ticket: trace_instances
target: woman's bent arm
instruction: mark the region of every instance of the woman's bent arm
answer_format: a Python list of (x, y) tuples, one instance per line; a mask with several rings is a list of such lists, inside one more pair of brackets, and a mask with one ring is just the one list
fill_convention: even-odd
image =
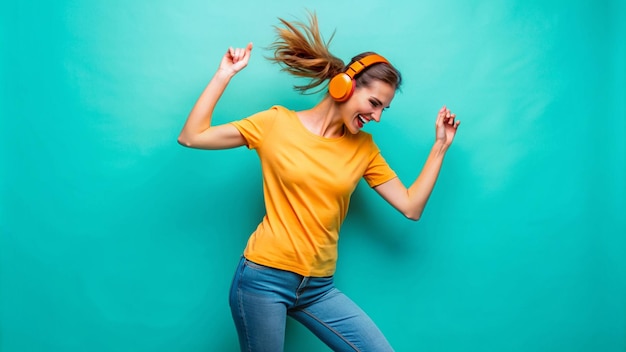
[(451, 113), (445, 106), (439, 112), (436, 122), (436, 141), (418, 177), (408, 189), (403, 184), (397, 177), (374, 188), (383, 198), (408, 218), (414, 220), (419, 220), (421, 216), (434, 187), (443, 163), (444, 156), (453, 140), (460, 122), (455, 120), (456, 115)]
[(232, 125), (228, 124), (211, 127), (212, 116), (215, 106), (225, 90), (232, 77), (246, 66), (249, 60), (252, 47), (251, 42), (245, 49), (241, 48), (234, 49), (230, 48), (223, 57), (219, 68), (198, 99), (188, 117), (178, 138), (178, 142), (182, 145), (193, 148), (206, 149), (222, 149), (231, 148), (244, 145), (245, 141), (237, 129)]
[(440, 144), (436, 142), (431, 151), (418, 177), (408, 189), (404, 185), (397, 177), (374, 188), (383, 198), (409, 219), (417, 221), (421, 216), (434, 187), (442, 165), (445, 153), (445, 149)]

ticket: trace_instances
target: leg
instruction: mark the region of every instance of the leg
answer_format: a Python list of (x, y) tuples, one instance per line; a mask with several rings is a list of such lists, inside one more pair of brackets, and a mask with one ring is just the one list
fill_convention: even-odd
[(330, 291), (312, 304), (297, 310), (289, 311), (290, 315), (308, 328), (325, 343), (335, 351), (394, 351), (387, 340), (369, 316), (344, 294), (333, 287)]
[(270, 352), (283, 351), (286, 322), (287, 305), (284, 299), (280, 294), (280, 289), (276, 287), (276, 283), (280, 281), (276, 276), (276, 271), (271, 269), (266, 270), (262, 267), (249, 262), (242, 258), (238, 267), (232, 283), (230, 294), (230, 303), (231, 311), (238, 335), (241, 351), (256, 352), (266, 351)]

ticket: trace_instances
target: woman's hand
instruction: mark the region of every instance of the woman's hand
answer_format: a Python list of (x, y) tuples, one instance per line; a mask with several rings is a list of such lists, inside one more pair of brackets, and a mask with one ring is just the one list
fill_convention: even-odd
[(443, 143), (446, 146), (450, 146), (454, 138), (458, 127), (461, 121), (456, 120), (456, 115), (449, 110), (446, 106), (443, 106), (438, 113), (436, 121), (436, 140)]
[(234, 48), (230, 47), (224, 55), (220, 64), (219, 69), (227, 72), (233, 75), (240, 71), (247, 66), (251, 53), (253, 46), (252, 42), (247, 44), (246, 48)]

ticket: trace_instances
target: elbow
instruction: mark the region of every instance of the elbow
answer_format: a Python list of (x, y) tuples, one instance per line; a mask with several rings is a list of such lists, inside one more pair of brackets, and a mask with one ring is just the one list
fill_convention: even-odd
[(185, 137), (182, 133), (178, 136), (177, 142), (182, 146), (190, 148), (192, 147), (192, 144), (189, 138)]
[(407, 219), (409, 220), (416, 221), (420, 220), (423, 210), (423, 208), (414, 206), (411, 204), (407, 202), (408, 203), (398, 204), (394, 204), (394, 208)]
[(407, 219), (411, 220), (416, 222), (420, 220), (421, 216), (420, 214), (411, 214), (405, 213), (407, 214), (404, 214)]
[(410, 220), (415, 221), (419, 221), (421, 217), (422, 213), (422, 210), (420, 209), (410, 209), (402, 212), (405, 217)]

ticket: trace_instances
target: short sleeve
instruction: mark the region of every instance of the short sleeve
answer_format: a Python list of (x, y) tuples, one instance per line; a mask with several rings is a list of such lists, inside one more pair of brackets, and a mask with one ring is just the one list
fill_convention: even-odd
[(257, 113), (246, 118), (229, 123), (235, 126), (244, 138), (249, 149), (256, 149), (260, 146), (275, 122), (278, 112), (278, 107), (272, 107), (271, 109)]
[(369, 162), (366, 170), (363, 176), (366, 181), (370, 187), (375, 187), (397, 177), (396, 173), (388, 164), (381, 154), (380, 150), (374, 142), (374, 141), (370, 139), (371, 143), (371, 152), (369, 158)]

